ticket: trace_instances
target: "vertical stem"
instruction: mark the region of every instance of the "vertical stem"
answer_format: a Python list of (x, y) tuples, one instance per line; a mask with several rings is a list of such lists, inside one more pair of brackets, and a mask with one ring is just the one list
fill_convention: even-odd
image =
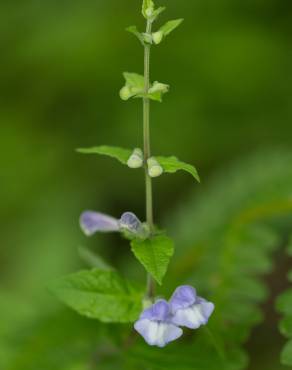
[[(152, 188), (152, 182), (151, 178), (148, 173), (147, 164), (147, 159), (151, 156), (150, 137), (150, 102), (149, 98), (145, 97), (143, 99), (143, 126), (144, 148), (144, 155), (145, 177), (146, 199), (146, 221), (148, 225), (151, 233), (153, 230), (153, 211)], [(150, 45), (145, 43), (144, 52), (144, 68), (145, 90), (145, 94), (147, 94), (150, 86)], [(153, 279), (148, 272), (147, 279), (147, 297), (152, 298), (154, 294), (155, 284)], [(151, 22), (148, 20), (147, 22), (146, 33), (151, 35)]]

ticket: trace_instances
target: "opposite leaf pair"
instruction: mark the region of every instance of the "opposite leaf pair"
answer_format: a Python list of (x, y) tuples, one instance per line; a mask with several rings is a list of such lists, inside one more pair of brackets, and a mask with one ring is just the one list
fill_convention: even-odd
[(152, 100), (161, 102), (163, 94), (167, 93), (169, 90), (169, 85), (156, 81), (152, 84), (150, 84), (148, 91), (145, 91), (145, 81), (144, 76), (139, 74), (135, 73), (124, 72), (123, 75), (125, 79), (125, 84), (120, 91), (120, 98), (125, 101), (126, 101), (133, 97), (138, 98), (142, 98), (146, 97)]
[[(137, 169), (142, 167), (144, 163), (143, 154), (142, 150), (138, 148), (136, 148), (128, 159), (127, 164), (129, 168)], [(163, 169), (154, 156), (150, 158), (148, 158), (147, 163), (148, 173), (150, 177), (156, 177), (160, 176), (163, 172)]]
[(202, 298), (197, 296), (196, 291), (192, 286), (180, 286), (174, 292), (169, 302), (163, 299), (159, 300), (149, 308), (145, 309), (140, 316), (139, 320), (134, 325), (136, 331), (141, 334), (147, 343), (154, 346), (163, 347), (168, 344), (168, 343), (177, 339), (183, 334), (183, 330), (179, 327), (186, 327), (192, 329), (196, 329), (203, 325), (207, 324), (209, 318), (213, 312), (215, 307), (213, 303), (209, 302)]

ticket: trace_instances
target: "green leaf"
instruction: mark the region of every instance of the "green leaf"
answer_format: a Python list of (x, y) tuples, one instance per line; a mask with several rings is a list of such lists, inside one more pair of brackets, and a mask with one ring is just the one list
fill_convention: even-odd
[(139, 97), (144, 96), (145, 90), (145, 85), (144, 76), (139, 74), (134, 73), (124, 72), (123, 76), (124, 76), (126, 82), (124, 87), (120, 90), (120, 95), (121, 99), (126, 101), (127, 100), (131, 98), (136, 96)]
[(124, 72), (123, 75), (125, 79), (127, 85), (132, 88), (136, 88), (138, 90), (144, 90), (144, 76), (139, 74), (135, 73)]
[(166, 23), (159, 29), (163, 34), (165, 36), (169, 35), (172, 31), (173, 31), (182, 23), (184, 19), (175, 19), (177, 20), (173, 20), (169, 21)]
[(152, 21), (156, 20), (159, 15), (166, 10), (166, 7), (161, 7), (157, 8), (156, 10), (154, 10), (152, 18)]
[(283, 319), (281, 321), (279, 326), (280, 328), (280, 330), (284, 337), (285, 336), (291, 338), (292, 338), (292, 310), (291, 308), (291, 313)]
[(78, 152), (84, 154), (96, 154), (108, 156), (116, 159), (121, 163), (126, 165), (128, 160), (132, 153), (132, 150), (122, 148), (118, 147), (108, 146), (99, 146), (97, 147), (85, 148), (81, 148), (77, 149)]
[(173, 255), (174, 249), (173, 241), (165, 235), (158, 235), (149, 239), (143, 240), (145, 241), (133, 240), (131, 243), (132, 251), (136, 257), (145, 268), (154, 278), (160, 285), (165, 274), (166, 274), (170, 259)]
[(189, 173), (199, 182), (200, 182), (200, 178), (197, 171), (195, 167), (179, 160), (175, 157), (174, 156), (168, 157), (158, 156), (160, 157), (155, 157), (156, 159), (162, 167), (165, 173), (174, 173), (178, 171), (179, 170), (183, 170)]
[(122, 278), (115, 271), (106, 271), (97, 269), (87, 270), (66, 276), (60, 279), (51, 286), (51, 290), (60, 300), (83, 316), (90, 318), (99, 320), (107, 323), (111, 322), (120, 323), (132, 322), (136, 320), (142, 308), (143, 291), (138, 289), (128, 281)]
[(292, 313), (292, 288), (290, 288), (290, 289), (281, 294), (278, 298), (276, 304), (277, 308), (279, 311), (280, 312), (288, 315)]
[(148, 19), (151, 17), (151, 13), (150, 15), (151, 11), (153, 15), (154, 9), (154, 2), (151, 0), (143, 0), (142, 9), (142, 13), (145, 18)]
[(120, 95), (121, 99), (126, 101), (132, 97), (141, 98), (147, 97), (152, 100), (162, 102), (162, 95), (169, 91), (169, 85), (161, 83), (157, 81), (150, 85), (148, 92), (148, 94), (145, 94), (145, 85), (144, 76), (139, 74), (126, 72), (123, 75), (126, 82), (124, 87), (120, 91)]
[(290, 340), (284, 347), (284, 348), (281, 354), (281, 363), (284, 365), (288, 366), (292, 366), (292, 340)]
[(183, 21), (183, 19), (179, 19), (175, 20), (169, 21), (163, 25), (160, 29), (152, 34), (153, 40), (155, 44), (160, 44), (162, 40), (178, 27)]
[(147, 95), (150, 99), (155, 101), (162, 102), (162, 96), (169, 91), (169, 85), (161, 83), (157, 81), (156, 80), (150, 88)]
[(142, 34), (142, 33), (139, 32), (136, 26), (130, 26), (126, 28), (126, 32), (127, 31), (131, 33), (136, 36), (143, 46), (144, 46), (144, 38)]

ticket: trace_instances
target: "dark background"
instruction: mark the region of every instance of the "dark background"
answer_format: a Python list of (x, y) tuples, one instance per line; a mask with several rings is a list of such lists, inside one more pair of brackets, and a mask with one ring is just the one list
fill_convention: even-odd
[[(78, 228), (78, 217), (83, 209), (95, 209), (117, 216), (129, 209), (144, 219), (144, 183), (141, 173), (128, 170), (106, 158), (80, 156), (74, 151), (76, 147), (105, 144), (129, 147), (141, 146), (142, 134), (142, 104), (135, 100), (125, 103), (120, 100), (118, 92), (123, 84), (122, 71), (142, 73), (143, 51), (133, 36), (125, 34), (124, 28), (135, 23), (141, 30), (145, 23), (139, 14), (141, 0), (14, 1), (2, 0), (0, 4), (0, 78), (1, 82), (0, 97), (0, 216), (1, 220), (0, 251), (0, 289), (34, 300), (53, 300), (43, 293), (43, 287), (51, 279), (73, 269), (79, 265), (77, 246), (87, 242)], [(151, 79), (171, 84), (171, 89), (163, 104), (153, 103), (151, 123), (153, 154), (173, 155), (196, 165), (205, 184), (211, 173), (261, 147), (292, 146), (291, 68), (292, 4), (290, 0), (192, 0), (165, 0), (168, 11), (160, 20), (185, 17), (184, 25), (152, 52)], [(166, 176), (155, 182), (155, 217), (161, 220), (174, 211), (187, 194), (196, 190), (192, 179), (182, 174), (172, 177)], [(265, 348), (261, 349), (261, 340), (252, 339), (254, 357), (264, 358)], [(122, 258), (122, 254), (111, 248), (106, 251), (113, 258)], [(105, 244), (109, 239), (99, 238), (100, 245)]]

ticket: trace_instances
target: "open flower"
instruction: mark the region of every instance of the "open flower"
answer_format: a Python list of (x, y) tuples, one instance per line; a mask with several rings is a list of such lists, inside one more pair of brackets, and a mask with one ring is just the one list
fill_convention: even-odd
[(169, 303), (171, 311), (172, 316), (171, 320), (173, 324), (180, 326), (184, 326), (192, 329), (196, 329), (203, 325), (207, 324), (209, 318), (213, 312), (215, 307), (213, 303), (209, 302), (202, 298), (197, 296), (196, 291), (193, 287), (187, 285), (185, 286), (181, 286), (176, 289), (171, 298)]
[(80, 220), (80, 224), (81, 228), (86, 235), (90, 236), (97, 232), (116, 232), (120, 230), (119, 221), (116, 219), (110, 216), (101, 213), (90, 211), (86, 211), (81, 214)]
[(163, 300), (159, 300), (149, 308), (144, 310), (140, 316), (139, 320), (133, 325), (135, 329), (145, 340), (149, 345), (154, 346), (162, 347), (166, 346), (169, 342), (173, 341), (179, 338), (183, 333), (182, 329), (173, 324), (171, 320), (171, 314), (170, 307), (167, 301)]
[(121, 232), (125, 231), (138, 236), (143, 234), (144, 230), (143, 225), (136, 215), (130, 212), (127, 212), (122, 215), (120, 219), (114, 218), (105, 214), (91, 211), (86, 211), (81, 214), (80, 220), (80, 224), (81, 228), (86, 235), (90, 236), (98, 232)]

